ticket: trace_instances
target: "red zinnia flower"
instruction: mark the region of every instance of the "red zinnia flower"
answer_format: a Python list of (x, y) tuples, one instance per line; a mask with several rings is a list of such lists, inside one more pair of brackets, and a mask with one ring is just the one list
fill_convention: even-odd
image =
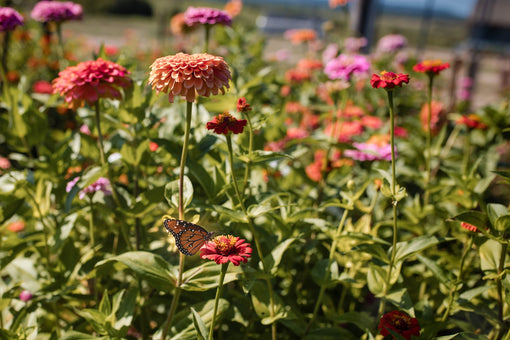
[(372, 75), (371, 84), (372, 88), (377, 88), (392, 89), (397, 86), (401, 87), (403, 83), (409, 83), (409, 75), (400, 73), (398, 74), (392, 72), (382, 71), (380, 75), (374, 74)]
[(413, 68), (414, 71), (419, 72), (430, 74), (439, 74), (441, 71), (450, 67), (449, 63), (444, 63), (440, 60), (439, 59), (435, 60), (426, 60), (420, 63), (416, 64)]
[(458, 124), (463, 124), (472, 129), (486, 129), (487, 125), (482, 122), (481, 121), (480, 117), (475, 114), (471, 114), (466, 116), (464, 115), (455, 122)]
[(244, 113), (248, 112), (252, 110), (251, 106), (248, 104), (245, 98), (246, 97), (242, 97), (238, 99), (237, 106), (237, 111), (240, 112), (244, 112)]
[(410, 340), (413, 335), (418, 336), (420, 335), (420, 327), (417, 319), (410, 317), (407, 313), (399, 311), (391, 311), (382, 316), (380, 323), (378, 327), (380, 330), (381, 335), (386, 336), (391, 334), (389, 330), (393, 331), (397, 333), (407, 340)]
[(210, 55), (205, 53), (188, 55), (184, 53), (158, 58), (150, 65), (151, 70), (148, 82), (157, 93), (162, 92), (168, 93), (169, 102), (173, 102), (175, 96), (182, 96), (186, 97), (186, 101), (191, 102), (195, 100), (196, 95), (209, 97), (212, 94), (225, 93), (225, 87), (229, 89), (229, 81), (231, 77), (230, 71), (228, 65), (222, 57)]
[(150, 151), (154, 152), (155, 151), (159, 148), (159, 145), (156, 143), (151, 141), (150, 143), (149, 141), (149, 147)]
[(82, 62), (75, 66), (68, 67), (59, 73), (59, 77), (53, 80), (53, 93), (60, 93), (68, 104), (69, 108), (75, 109), (81, 106), (86, 102), (91, 106), (97, 102), (100, 98), (121, 98), (120, 88), (125, 88), (131, 86), (132, 80), (127, 76), (130, 72), (123, 67), (113, 62), (99, 58), (97, 60)]
[(44, 94), (50, 94), (54, 91), (53, 90), (51, 83), (47, 81), (41, 80), (35, 82), (32, 87), (32, 91), (35, 93)]
[(236, 266), (240, 265), (241, 262), (247, 262), (249, 257), (251, 257), (252, 250), (249, 243), (245, 243), (244, 239), (230, 235), (221, 235), (216, 237), (212, 240), (205, 243), (201, 249), (201, 253), (200, 257), (203, 259), (209, 259), (214, 261), (219, 264), (230, 262)]
[(237, 134), (242, 133), (247, 123), (247, 120), (239, 120), (232, 116), (227, 111), (213, 118), (214, 119), (206, 124), (206, 128), (214, 131), (214, 133), (227, 135), (230, 132)]

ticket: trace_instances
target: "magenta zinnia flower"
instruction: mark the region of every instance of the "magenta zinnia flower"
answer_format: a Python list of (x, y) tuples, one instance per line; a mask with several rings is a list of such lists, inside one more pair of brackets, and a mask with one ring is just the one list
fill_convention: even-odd
[(242, 262), (247, 262), (249, 257), (251, 257), (252, 249), (249, 243), (245, 243), (244, 239), (230, 235), (221, 235), (216, 237), (211, 241), (206, 242), (204, 246), (201, 249), (201, 253), (200, 257), (203, 259), (209, 259), (214, 261), (219, 264), (230, 262), (237, 267)]
[(383, 36), (378, 42), (376, 50), (383, 53), (393, 53), (398, 51), (402, 49), (407, 46), (407, 39), (403, 35), (397, 34), (388, 34), (390, 35)]
[(239, 120), (232, 116), (227, 111), (213, 118), (214, 119), (206, 124), (206, 129), (213, 130), (217, 134), (227, 134), (230, 132), (237, 134), (242, 133), (247, 123), (247, 120)]
[(151, 69), (148, 83), (157, 93), (162, 92), (168, 93), (169, 102), (173, 102), (175, 96), (184, 96), (188, 102), (193, 102), (197, 94), (208, 97), (212, 94), (225, 93), (225, 88), (229, 88), (229, 81), (231, 77), (230, 71), (228, 65), (222, 57), (210, 55), (205, 53), (188, 55), (184, 53), (179, 53), (172, 55), (156, 59), (150, 67)]
[[(413, 335), (418, 337), (420, 334), (420, 326), (418, 320), (415, 318), (410, 317), (407, 313), (399, 311), (392, 311), (383, 315), (381, 319), (378, 327), (380, 331), (381, 335), (386, 336), (392, 334), (388, 331), (390, 330), (398, 334), (407, 340), (411, 339)], [(394, 340), (396, 338), (393, 336)]]
[(367, 74), (367, 73), (370, 68), (370, 63), (366, 57), (361, 55), (349, 55), (343, 54), (329, 61), (326, 65), (324, 69), (325, 74), (331, 79), (340, 79), (348, 81), (350, 80), (352, 76), (358, 76)]
[(188, 26), (192, 26), (200, 24), (206, 24), (213, 25), (218, 24), (220, 25), (231, 26), (232, 22), (232, 17), (226, 12), (218, 9), (205, 7), (188, 7), (184, 14), (184, 21)]
[(354, 143), (352, 144), (357, 150), (349, 149), (344, 151), (344, 156), (349, 157), (355, 160), (362, 161), (385, 160), (390, 161), (391, 159), (391, 144), (379, 145), (371, 143)]
[[(79, 199), (83, 199), (86, 194), (101, 191), (106, 195), (110, 195), (112, 194), (110, 182), (107, 178), (101, 177), (95, 182), (88, 186), (79, 192)], [(79, 181), (80, 177), (75, 177), (74, 179), (67, 183), (66, 188), (66, 192), (70, 192), (76, 184)]]
[(6, 31), (10, 31), (14, 30), (17, 26), (23, 26), (24, 20), (20, 13), (12, 8), (8, 7), (0, 7), (0, 31), (4, 32)]
[(20, 300), (26, 302), (30, 300), (33, 296), (33, 294), (31, 292), (27, 290), (23, 290), (20, 294), (19, 297)]
[(68, 1), (63, 2), (57, 1), (39, 1), (34, 7), (31, 13), (31, 17), (35, 20), (41, 22), (62, 22), (70, 20), (78, 20), (82, 18), (83, 11), (81, 5)]
[(59, 93), (64, 97), (70, 108), (74, 109), (81, 106), (86, 102), (91, 106), (97, 102), (99, 98), (121, 98), (120, 88), (125, 88), (131, 86), (132, 80), (127, 76), (130, 72), (123, 67), (113, 62), (98, 58), (98, 60), (82, 62), (75, 66), (68, 67), (59, 73), (59, 77), (53, 80), (53, 93)]

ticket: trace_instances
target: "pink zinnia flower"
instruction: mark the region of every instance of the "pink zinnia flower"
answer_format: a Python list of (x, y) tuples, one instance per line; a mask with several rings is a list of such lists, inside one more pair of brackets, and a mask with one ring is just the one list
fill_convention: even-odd
[(327, 63), (331, 60), (335, 58), (338, 54), (339, 50), (339, 48), (338, 44), (334, 43), (329, 43), (331, 44), (328, 44), (322, 53), (322, 59), (323, 63)]
[(26, 302), (30, 300), (33, 296), (33, 294), (31, 292), (27, 290), (23, 290), (20, 294), (19, 297), (20, 300)]
[(357, 37), (349, 37), (345, 39), (344, 43), (344, 47), (346, 52), (351, 54), (358, 53), (361, 48), (367, 45), (368, 41), (365, 37), (355, 38)]
[(206, 129), (213, 130), (217, 134), (224, 134), (226, 135), (231, 132), (235, 134), (242, 133), (247, 123), (247, 120), (239, 120), (232, 116), (227, 111), (213, 118), (214, 119), (206, 124)]
[(173, 102), (175, 96), (184, 96), (188, 102), (194, 102), (196, 95), (209, 97), (212, 94), (225, 93), (225, 88), (229, 88), (229, 81), (231, 78), (229, 67), (222, 57), (210, 55), (205, 53), (188, 55), (184, 53), (158, 58), (150, 65), (151, 70), (148, 83), (157, 93), (162, 92), (168, 93), (169, 102)]
[(121, 98), (120, 88), (125, 88), (131, 86), (132, 80), (127, 76), (130, 72), (123, 67), (113, 62), (98, 58), (98, 60), (82, 62), (75, 66), (68, 67), (59, 73), (59, 77), (53, 80), (53, 92), (64, 96), (69, 108), (74, 109), (81, 106), (86, 102), (91, 106), (97, 102), (101, 98)]
[(5, 170), (10, 168), (11, 166), (11, 164), (8, 158), (0, 156), (0, 169), (4, 169)]
[[(83, 199), (87, 193), (93, 193), (97, 191), (102, 191), (106, 195), (110, 195), (112, 194), (110, 182), (107, 178), (101, 177), (92, 184), (83, 189), (79, 193), (79, 199)], [(66, 192), (70, 192), (76, 184), (79, 181), (80, 177), (75, 177), (74, 179), (67, 183), (66, 188)]]
[(32, 87), (32, 91), (35, 93), (44, 94), (52, 94), (53, 92), (52, 84), (50, 82), (42, 80), (35, 82)]
[(209, 259), (214, 261), (219, 264), (230, 262), (237, 267), (242, 262), (247, 262), (249, 257), (251, 257), (252, 249), (248, 243), (245, 243), (245, 240), (231, 235), (221, 235), (216, 237), (212, 240), (205, 243), (201, 249), (201, 253), (200, 257), (203, 259)]
[(471, 93), (473, 84), (473, 80), (469, 77), (461, 77), (459, 81), (458, 88), (456, 94), (459, 100), (466, 101), (471, 99)]
[[(382, 336), (386, 336), (391, 334), (389, 330), (393, 331), (401, 336), (407, 340), (411, 340), (413, 335), (417, 337), (420, 335), (420, 326), (418, 320), (415, 318), (410, 317), (407, 313), (399, 311), (392, 311), (383, 315), (381, 319), (378, 327)], [(393, 336), (394, 340), (396, 338)]]
[(23, 26), (24, 20), (20, 13), (14, 9), (9, 7), (0, 7), (0, 31), (3, 32), (10, 31), (14, 30), (17, 26)]
[(351, 144), (357, 149), (356, 150), (352, 149), (345, 150), (344, 153), (345, 156), (360, 161), (365, 161), (384, 160), (391, 161), (391, 145), (389, 144), (384, 145), (380, 146), (376, 144), (370, 143), (355, 143)]
[(329, 61), (326, 65), (324, 69), (325, 74), (331, 79), (342, 79), (348, 81), (354, 76), (361, 76), (366, 74), (370, 68), (370, 63), (366, 57), (361, 55), (351, 55), (343, 54)]
[(188, 26), (192, 26), (200, 24), (206, 24), (213, 25), (218, 24), (220, 25), (231, 26), (232, 22), (232, 17), (226, 12), (218, 9), (205, 7), (188, 7), (184, 14), (184, 20)]
[(377, 45), (376, 50), (383, 53), (391, 53), (396, 52), (402, 49), (407, 46), (407, 39), (403, 35), (397, 34), (390, 34), (380, 38)]
[(31, 13), (31, 17), (35, 20), (41, 22), (63, 22), (69, 20), (78, 20), (82, 18), (83, 12), (82, 5), (74, 3), (70, 1), (61, 2), (59, 1), (38, 1), (34, 7)]

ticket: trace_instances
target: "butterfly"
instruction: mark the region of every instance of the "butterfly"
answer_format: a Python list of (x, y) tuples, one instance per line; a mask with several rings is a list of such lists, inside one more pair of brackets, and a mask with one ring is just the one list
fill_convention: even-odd
[(164, 225), (167, 231), (173, 235), (175, 239), (176, 245), (180, 252), (185, 255), (192, 256), (203, 246), (205, 242), (211, 240), (214, 232), (208, 232), (200, 226), (186, 221), (175, 219), (164, 219)]

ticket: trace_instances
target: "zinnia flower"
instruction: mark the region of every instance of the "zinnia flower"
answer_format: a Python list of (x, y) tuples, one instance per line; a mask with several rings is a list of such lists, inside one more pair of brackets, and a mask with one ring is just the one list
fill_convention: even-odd
[(382, 71), (380, 75), (374, 74), (372, 75), (371, 84), (372, 88), (382, 88), (390, 90), (398, 86), (401, 87), (405, 83), (407, 84), (409, 81), (409, 75), (400, 73), (398, 74), (391, 72)]
[(53, 80), (53, 92), (62, 95), (70, 108), (75, 109), (81, 106), (86, 102), (91, 106), (97, 102), (99, 98), (121, 98), (121, 93), (119, 88), (125, 88), (132, 85), (131, 79), (127, 76), (130, 72), (123, 67), (113, 62), (98, 58), (98, 60), (82, 62), (75, 66), (68, 67), (59, 73), (59, 77)]
[(324, 69), (325, 74), (327, 75), (329, 79), (340, 79), (348, 81), (354, 76), (365, 75), (370, 68), (370, 63), (366, 57), (361, 55), (349, 55), (343, 54), (329, 61), (326, 65)]
[[(112, 194), (110, 182), (107, 178), (101, 177), (92, 184), (83, 189), (79, 193), (79, 199), (83, 199), (86, 194), (101, 191), (106, 195), (110, 195)], [(70, 192), (76, 184), (79, 181), (80, 177), (75, 177), (74, 179), (67, 183), (66, 188), (66, 192)]]
[(426, 60), (420, 63), (416, 64), (413, 68), (414, 71), (419, 72), (426, 73), (432, 75), (436, 75), (440, 73), (441, 71), (450, 67), (449, 63), (444, 63), (440, 60), (439, 59), (435, 60)]
[(298, 44), (315, 40), (317, 38), (317, 34), (315, 30), (311, 29), (291, 29), (284, 32), (284, 38), (289, 40), (294, 44)]
[(24, 20), (20, 13), (14, 9), (9, 7), (0, 7), (0, 31), (5, 32), (14, 30), (18, 26), (23, 26)]
[(81, 5), (68, 1), (63, 2), (57, 1), (38, 1), (34, 7), (31, 13), (31, 17), (35, 20), (41, 22), (63, 22), (69, 20), (78, 20), (82, 18), (83, 11)]
[(175, 96), (182, 96), (186, 97), (186, 101), (191, 102), (195, 100), (196, 94), (208, 97), (212, 94), (225, 93), (225, 87), (229, 89), (229, 81), (231, 77), (230, 71), (228, 65), (222, 57), (210, 55), (205, 53), (189, 55), (184, 53), (158, 58), (150, 65), (151, 70), (148, 82), (157, 93), (162, 92), (168, 92), (169, 102), (173, 102)]
[[(438, 133), (442, 126), (445, 121), (445, 113), (444, 107), (442, 103), (437, 101), (431, 101), (431, 120), (430, 122), (432, 135), (436, 135)], [(428, 118), (428, 112), (429, 108), (428, 103), (425, 103), (422, 108), (420, 112), (420, 118), (424, 131), (428, 131), (428, 126), (427, 122)]]
[(0, 169), (4, 169), (5, 170), (10, 168), (11, 166), (11, 164), (8, 158), (0, 156)]
[(391, 334), (389, 330), (393, 331), (397, 333), (407, 340), (410, 340), (412, 336), (420, 336), (420, 327), (417, 318), (411, 318), (407, 313), (399, 311), (392, 311), (383, 315), (381, 319), (378, 327), (380, 331), (381, 335), (386, 336)]
[(217, 134), (227, 134), (230, 132), (237, 134), (242, 133), (247, 123), (247, 120), (239, 120), (232, 116), (227, 111), (213, 118), (213, 120), (207, 123), (206, 126), (207, 129), (212, 130)]
[(352, 144), (357, 150), (349, 149), (344, 151), (344, 155), (358, 161), (365, 161), (384, 160), (391, 161), (391, 144), (379, 145), (372, 143), (354, 143)]
[(461, 222), (461, 227), (472, 232), (477, 232), (478, 230), (479, 229), (475, 226), (466, 222)]
[(333, 9), (339, 6), (343, 6), (347, 5), (347, 3), (351, 0), (329, 0), (329, 7)]
[(355, 38), (357, 37), (349, 37), (345, 39), (344, 44), (345, 51), (348, 53), (358, 53), (361, 48), (367, 45), (368, 41), (365, 37)]
[(301, 83), (305, 81), (310, 80), (312, 75), (310, 70), (306, 69), (294, 68), (295, 69), (290, 69), (285, 72), (284, 77), (287, 82), (297, 84)]
[(52, 84), (50, 82), (42, 80), (35, 82), (32, 87), (32, 91), (35, 93), (42, 94), (52, 94), (53, 92)]
[(469, 114), (468, 116), (464, 115), (455, 122), (458, 124), (462, 124), (472, 129), (486, 129), (487, 125), (481, 121), (480, 117), (478, 115), (474, 114)]
[(397, 34), (390, 34), (380, 38), (377, 45), (376, 50), (383, 53), (391, 53), (396, 52), (402, 49), (407, 46), (407, 39), (403, 35)]
[(19, 297), (20, 300), (26, 302), (30, 300), (33, 296), (33, 294), (31, 292), (27, 290), (23, 290), (20, 294)]
[(184, 14), (184, 20), (188, 26), (192, 26), (202, 24), (206, 24), (213, 25), (218, 24), (220, 25), (231, 26), (232, 22), (232, 18), (229, 14), (224, 11), (218, 9), (205, 7), (188, 7)]
[(237, 111), (240, 112), (244, 112), (244, 113), (248, 112), (252, 110), (251, 106), (248, 104), (245, 97), (242, 97), (238, 99), (237, 106)]
[(230, 1), (226, 3), (224, 7), (224, 11), (232, 17), (235, 17), (241, 13), (243, 5), (242, 0), (230, 0)]
[(209, 259), (214, 261), (219, 264), (230, 262), (237, 267), (242, 262), (247, 262), (249, 257), (251, 257), (252, 249), (248, 243), (245, 243), (245, 240), (231, 235), (221, 235), (216, 237), (212, 240), (205, 243), (201, 249), (201, 253), (200, 257), (203, 259)]
[(17, 233), (23, 231), (25, 228), (25, 223), (23, 220), (20, 220), (13, 222), (8, 225), (7, 228), (9, 231)]

